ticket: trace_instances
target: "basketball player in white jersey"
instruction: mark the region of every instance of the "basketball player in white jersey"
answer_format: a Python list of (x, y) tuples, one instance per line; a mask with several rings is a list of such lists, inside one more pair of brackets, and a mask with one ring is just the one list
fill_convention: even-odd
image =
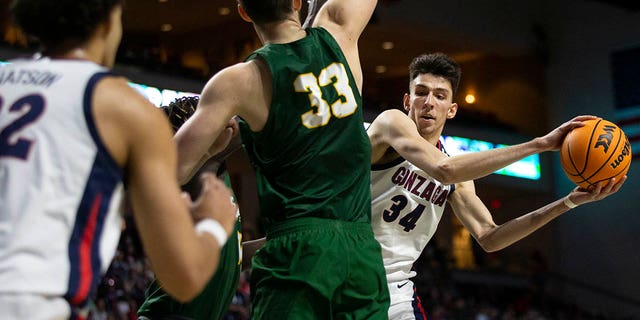
[[(0, 68), (0, 319), (77, 319), (86, 316), (86, 305), (101, 275), (110, 264), (121, 232), (120, 206), (126, 190), (145, 250), (156, 275), (167, 291), (181, 301), (188, 301), (200, 291), (211, 276), (218, 263), (220, 251), (234, 225), (236, 208), (230, 201), (230, 191), (213, 175), (203, 176), (203, 194), (193, 203), (181, 197), (176, 174), (176, 148), (172, 141), (172, 131), (163, 113), (128, 86), (126, 79), (109, 74), (122, 35), (121, 0), (70, 1), (18, 0), (11, 6), (15, 20), (25, 33), (40, 40), (45, 50), (40, 58), (17, 60)], [(219, 137), (229, 140), (233, 133), (227, 130)]]
[(460, 78), (460, 70), (457, 64), (445, 55), (438, 53), (418, 56), (410, 63), (410, 93), (405, 94), (403, 102), (408, 115), (398, 110), (389, 110), (382, 113), (374, 120), (367, 131), (372, 145), (371, 189), (372, 193), (372, 223), (376, 238), (381, 244), (391, 301), (389, 312), (389, 319), (427, 319), (410, 279), (417, 274), (411, 268), (435, 232), (446, 203), (450, 203), (454, 213), (483, 249), (490, 252), (502, 249), (523, 238), (575, 206), (602, 199), (616, 192), (626, 180), (626, 176), (616, 181), (612, 179), (605, 185), (601, 184), (591, 191), (576, 188), (565, 197), (501, 225), (495, 224), (489, 211), (475, 193), (473, 179), (482, 177), (531, 154), (559, 149), (566, 134), (592, 116), (579, 116), (565, 123), (546, 135), (518, 145), (487, 151), (448, 157), (439, 140), (446, 121), (454, 117), (458, 106), (452, 100)]

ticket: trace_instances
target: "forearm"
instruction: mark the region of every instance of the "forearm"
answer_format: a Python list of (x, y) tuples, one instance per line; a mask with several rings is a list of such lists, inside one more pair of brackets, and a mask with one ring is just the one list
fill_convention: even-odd
[(181, 186), (183, 186), (191, 181), (199, 170), (206, 164), (209, 157), (208, 155), (204, 155), (201, 159), (194, 164), (183, 164), (178, 167), (178, 181)]
[(534, 139), (527, 142), (511, 146), (479, 152), (471, 152), (450, 157), (444, 157), (438, 161), (437, 166), (442, 174), (442, 178), (441, 182), (448, 184), (472, 180), (486, 176), (515, 162), (530, 155), (546, 151), (541, 143), (538, 139)]
[(170, 239), (180, 238), (180, 241), (170, 240), (157, 241), (163, 237), (168, 238), (169, 232), (162, 236), (146, 232), (140, 233), (145, 249), (145, 253), (150, 259), (153, 271), (165, 290), (174, 298), (182, 302), (190, 301), (199, 293), (217, 268), (220, 256), (220, 246), (216, 239), (207, 233), (197, 234), (193, 231)]
[(235, 134), (231, 139), (229, 143), (225, 146), (223, 150), (214, 154), (209, 158), (213, 161), (223, 162), (226, 158), (227, 158), (233, 153), (238, 150), (243, 146), (240, 134)]
[(182, 185), (188, 182), (195, 174), (198, 170), (210, 157), (204, 148), (198, 148), (201, 150), (196, 150), (192, 144), (184, 141), (188, 141), (187, 140), (176, 137), (176, 141), (178, 148), (178, 165), (177, 176), (179, 184)]
[(564, 197), (549, 204), (529, 213), (509, 221), (496, 227), (481, 238), (477, 240), (486, 252), (491, 252), (503, 249), (524, 238), (564, 213), (571, 209), (563, 202)]
[(483, 156), (471, 154), (468, 158), (460, 159), (453, 159), (450, 165), (452, 167), (451, 171), (456, 172), (460, 169), (469, 168), (465, 173), (467, 177), (455, 177), (456, 181), (465, 180), (488, 174), (512, 163), (531, 154), (554, 150), (558, 150), (561, 146), (567, 133), (576, 128), (584, 125), (583, 121), (596, 118), (593, 116), (578, 116), (564, 123), (546, 135), (541, 137), (536, 138), (528, 142), (510, 147), (492, 150), (481, 154)]
[[(178, 179), (181, 184), (186, 183), (200, 169), (202, 165), (216, 153), (228, 145), (229, 139), (224, 136), (221, 140), (220, 138), (225, 129), (220, 119), (216, 122), (211, 121), (211, 117), (204, 111), (200, 109), (178, 130), (174, 138), (177, 145), (178, 155)], [(234, 129), (229, 129), (228, 133), (232, 134)], [(219, 125), (221, 129), (216, 129), (215, 125)]]
[(596, 201), (601, 200), (617, 192), (626, 180), (626, 176), (616, 182), (611, 180), (606, 186), (600, 184), (592, 190), (575, 189), (568, 195), (534, 211), (515, 219), (495, 228), (479, 241), (485, 250), (492, 251), (501, 249), (525, 237), (559, 216), (564, 213), (577, 206)]

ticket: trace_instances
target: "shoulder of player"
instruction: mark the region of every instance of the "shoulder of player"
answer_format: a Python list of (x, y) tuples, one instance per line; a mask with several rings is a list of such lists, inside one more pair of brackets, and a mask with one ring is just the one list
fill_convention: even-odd
[(400, 110), (396, 109), (390, 109), (382, 112), (376, 117), (372, 123), (370, 128), (372, 128), (375, 130), (381, 129), (385, 132), (389, 132), (389, 130), (394, 128), (403, 127), (406, 122), (410, 120), (405, 113)]
[(155, 108), (151, 102), (144, 97), (128, 84), (129, 83), (128, 79), (121, 77), (105, 77), (97, 83), (94, 95), (94, 102), (100, 105), (104, 105), (114, 109), (122, 108), (128, 112), (133, 113), (139, 110), (144, 112), (145, 109)]
[(256, 90), (256, 85), (260, 83), (261, 79), (261, 72), (265, 72), (264, 71), (259, 60), (253, 60), (245, 62), (239, 63), (223, 69), (214, 75), (207, 83), (204, 90), (212, 93), (225, 92), (225, 94), (233, 94), (243, 96), (252, 91)]
[(391, 145), (393, 139), (397, 134), (395, 128), (395, 119), (403, 113), (396, 109), (391, 109), (382, 112), (375, 118), (367, 130), (367, 132), (371, 145), (373, 158), (372, 159), (372, 164), (380, 164), (387, 163), (398, 157), (398, 155)]
[(100, 80), (97, 84), (93, 96), (93, 113), (100, 135), (113, 158), (121, 165), (125, 166), (133, 150), (143, 152), (160, 145), (164, 146), (166, 141), (170, 141), (171, 131), (168, 121), (161, 111), (129, 85), (127, 79), (120, 77), (107, 77)]
[(96, 115), (101, 115), (117, 121), (123, 125), (131, 128), (143, 128), (148, 124), (152, 126), (156, 125), (158, 121), (164, 120), (164, 115), (147, 99), (128, 84), (128, 79), (121, 77), (105, 77), (97, 83), (93, 98)]
[(399, 118), (407, 118), (407, 114), (402, 111), (398, 109), (392, 108), (394, 109), (389, 109), (384, 111), (380, 113), (378, 117), (380, 117), (386, 120), (392, 120), (392, 121)]

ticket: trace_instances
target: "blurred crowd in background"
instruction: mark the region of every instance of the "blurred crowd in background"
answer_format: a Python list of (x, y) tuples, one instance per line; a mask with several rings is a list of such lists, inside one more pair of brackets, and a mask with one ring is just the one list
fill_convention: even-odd
[[(454, 267), (454, 259), (443, 249), (439, 248), (436, 241), (431, 241), (413, 268), (419, 270), (418, 275), (413, 279), (423, 306), (430, 320), (595, 320), (615, 319), (606, 315), (591, 312), (549, 298), (546, 292), (546, 283), (547, 275), (544, 259), (535, 251), (527, 264), (528, 270), (524, 274), (510, 275), (501, 267), (498, 256), (490, 255), (491, 262), (483, 261), (475, 271), (459, 270)], [(144, 299), (144, 292), (154, 277), (149, 262), (145, 259), (135, 228), (126, 228), (121, 238), (118, 250), (109, 270), (101, 282), (91, 306), (90, 320), (137, 320), (136, 311)], [(236, 294), (223, 320), (249, 320), (251, 307), (249, 281), (250, 272), (245, 270), (241, 275)], [(504, 279), (516, 279), (508, 282)]]

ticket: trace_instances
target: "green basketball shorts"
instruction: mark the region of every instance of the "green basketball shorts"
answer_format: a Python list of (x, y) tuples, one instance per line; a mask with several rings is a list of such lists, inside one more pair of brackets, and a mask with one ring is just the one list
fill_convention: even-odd
[(316, 218), (298, 218), (275, 225), (267, 233), (267, 240), (264, 246), (257, 252), (252, 261), (251, 288), (253, 307), (252, 319), (388, 319), (389, 296), (379, 243), (375, 240), (370, 224), (349, 222)]

